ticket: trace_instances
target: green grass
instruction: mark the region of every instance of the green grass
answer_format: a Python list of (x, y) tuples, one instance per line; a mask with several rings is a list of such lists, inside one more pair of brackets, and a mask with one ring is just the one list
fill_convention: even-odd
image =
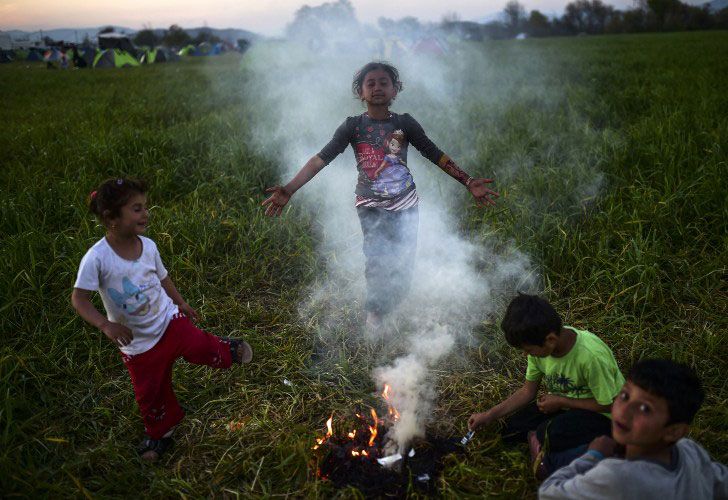
[[(265, 220), (259, 207), (263, 188), (277, 181), (282, 167), (260, 153), (249, 140), (262, 109), (246, 92), (250, 71), (235, 57), (115, 71), (46, 71), (42, 65), (0, 65), (1, 123), (0, 260), (0, 489), (4, 497), (33, 496), (265, 496), (326, 497), (336, 494), (327, 483), (315, 480), (309, 446), (331, 410), (344, 415), (353, 406), (374, 404), (367, 366), (356, 366), (358, 345), (332, 369), (315, 369), (313, 327), (300, 319), (296, 306), (325, 265), (316, 253), (316, 216), (294, 209), (283, 223)], [(466, 58), (488, 53), (489, 71), (462, 73), (464, 98), (484, 88), (503, 90), (456, 108), (472, 125), (465, 135), (433, 128), (434, 119), (426, 109), (418, 113), (431, 135), (465, 165), (483, 165), (481, 175), (495, 173), (504, 195), (498, 209), (486, 213), (469, 206), (460, 194), (462, 232), (477, 240), (515, 243), (539, 264), (547, 294), (570, 324), (597, 332), (612, 347), (623, 370), (642, 356), (667, 356), (692, 364), (702, 377), (708, 396), (691, 432), (717, 460), (728, 462), (728, 388), (725, 383), (728, 321), (728, 180), (728, 32), (495, 42), (464, 48)], [(115, 347), (73, 313), (69, 298), (80, 257), (104, 233), (84, 209), (85, 197), (102, 178), (120, 174), (144, 177), (152, 185), (153, 223), (150, 230), (181, 293), (204, 315), (204, 327), (215, 334), (247, 336), (257, 353), (254, 364), (222, 373), (180, 363), (175, 371), (175, 391), (188, 410), (175, 450), (156, 466), (141, 465), (133, 449), (143, 431), (127, 374)], [(484, 323), (462, 369), (441, 370), (436, 429), (460, 434), (468, 414), (498, 401), (521, 382), (524, 358), (506, 346), (494, 326)], [(480, 433), (466, 457), (449, 462), (439, 486), (443, 495), (534, 496), (524, 449), (504, 447), (494, 433)], [(598, 194), (582, 189), (597, 172), (604, 174)], [(530, 169), (511, 168), (528, 162)]]

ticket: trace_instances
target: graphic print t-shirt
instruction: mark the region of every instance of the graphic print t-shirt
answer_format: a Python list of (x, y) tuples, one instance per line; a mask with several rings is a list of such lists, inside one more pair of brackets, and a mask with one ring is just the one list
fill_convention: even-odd
[(612, 352), (604, 342), (591, 332), (564, 326), (576, 333), (576, 342), (570, 351), (563, 357), (537, 357), (529, 355), (526, 376), (526, 380), (534, 382), (542, 381), (549, 393), (576, 399), (594, 398), (600, 405), (610, 405), (621, 389), (625, 381), (618, 367)]
[(374, 120), (367, 113), (357, 116), (347, 118), (337, 129), (332, 139), (318, 154), (325, 164), (329, 163), (351, 145), (357, 162), (358, 180), (356, 188), (357, 206), (364, 202), (368, 206), (379, 206), (390, 209), (403, 209), (416, 205), (417, 200), (415, 186), (411, 173), (407, 165), (407, 150), (410, 143), (424, 156), (435, 164), (441, 164), (448, 159), (443, 153), (426, 135), (419, 123), (407, 113), (401, 115), (393, 113), (385, 120)]
[(178, 312), (178, 308), (161, 286), (161, 282), (168, 274), (155, 243), (151, 239), (141, 236), (142, 248), (141, 256), (136, 260), (127, 260), (119, 256), (109, 245), (105, 237), (91, 247), (82, 259), (74, 287), (91, 291), (98, 291), (102, 299), (109, 321), (122, 324), (131, 329), (133, 336), (132, 342), (120, 348), (123, 353), (129, 355), (140, 354), (152, 348), (161, 338), (173, 315)]

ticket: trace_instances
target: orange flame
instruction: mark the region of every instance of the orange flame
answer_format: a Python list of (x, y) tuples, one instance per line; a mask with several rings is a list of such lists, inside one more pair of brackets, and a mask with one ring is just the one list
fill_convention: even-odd
[(357, 431), (356, 430), (352, 430), (354, 431), (348, 433), (348, 437), (352, 439), (355, 437)]
[(391, 405), (390, 398), (391, 397), (390, 392), (391, 386), (385, 384), (383, 389), (382, 396), (388, 404), (387, 417), (391, 420), (395, 422), (399, 420), (400, 415), (396, 408)]
[(311, 448), (316, 451), (327, 439), (333, 435), (332, 423), (333, 419), (333, 413), (330, 418), (326, 421), (327, 431), (324, 437), (316, 438), (316, 444)]
[(366, 450), (364, 450), (361, 452), (362, 456), (368, 456), (368, 454)]
[(373, 418), (373, 426), (369, 426), (370, 434), (371, 432), (370, 438), (368, 444), (368, 446), (372, 446), (374, 443), (377, 433), (378, 417), (376, 412), (372, 407), (371, 412), (371, 414)]
[(358, 456), (361, 454), (358, 451), (354, 450), (351, 451), (352, 456)]

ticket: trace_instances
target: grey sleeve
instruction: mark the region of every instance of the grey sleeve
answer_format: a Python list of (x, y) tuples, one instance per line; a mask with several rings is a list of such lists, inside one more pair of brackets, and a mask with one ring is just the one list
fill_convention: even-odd
[(728, 468), (720, 463), (716, 462), (712, 462), (712, 466), (714, 477), (714, 499), (728, 499)]
[(327, 165), (336, 158), (339, 154), (343, 153), (350, 142), (355, 122), (355, 118), (348, 118), (338, 127), (329, 143), (317, 154), (323, 160), (325, 165)]
[(543, 482), (538, 491), (538, 495), (540, 500), (559, 499), (601, 499), (618, 498), (620, 481), (616, 476), (616, 472), (608, 465), (614, 461), (610, 460), (606, 463), (598, 461), (589, 455), (585, 455), (576, 459), (566, 466), (558, 470)]
[(442, 151), (428, 138), (420, 124), (410, 115), (406, 113), (402, 115), (402, 123), (408, 140), (422, 155), (433, 163), (439, 166), (440, 162), (444, 155)]

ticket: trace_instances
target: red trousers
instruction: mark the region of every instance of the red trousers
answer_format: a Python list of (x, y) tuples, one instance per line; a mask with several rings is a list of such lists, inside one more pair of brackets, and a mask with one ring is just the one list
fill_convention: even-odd
[(210, 366), (216, 368), (230, 368), (232, 360), (229, 343), (194, 326), (189, 319), (181, 314), (177, 314), (171, 321), (159, 342), (151, 349), (138, 355), (130, 356), (122, 354), (123, 360), (130, 374), (136, 398), (144, 423), (147, 435), (153, 439), (159, 439), (182, 420), (184, 412), (178, 403), (172, 387), (172, 371), (175, 361), (181, 357), (190, 363)]

